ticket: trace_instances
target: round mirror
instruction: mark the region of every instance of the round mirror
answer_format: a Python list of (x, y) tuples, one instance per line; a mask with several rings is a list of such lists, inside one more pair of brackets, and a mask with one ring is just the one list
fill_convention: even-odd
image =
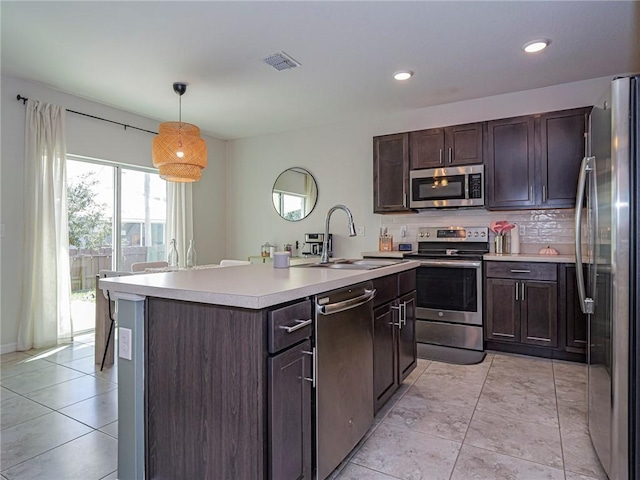
[(296, 167), (288, 169), (281, 173), (275, 181), (272, 192), (272, 198), (275, 209), (279, 216), (288, 221), (297, 221), (301, 220), (310, 214), (316, 204), (318, 192), (317, 188), (317, 184), (313, 176), (305, 169)]

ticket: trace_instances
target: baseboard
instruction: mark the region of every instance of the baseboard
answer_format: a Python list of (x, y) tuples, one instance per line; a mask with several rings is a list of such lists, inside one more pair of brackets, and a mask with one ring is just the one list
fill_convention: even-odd
[(11, 353), (16, 351), (17, 349), (17, 343), (10, 343), (12, 344), (8, 344), (0, 345), (0, 354)]

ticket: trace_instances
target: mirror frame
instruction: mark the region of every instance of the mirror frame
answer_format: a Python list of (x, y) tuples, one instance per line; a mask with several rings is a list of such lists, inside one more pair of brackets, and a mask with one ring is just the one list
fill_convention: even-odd
[[(303, 220), (309, 216), (313, 211), (317, 205), (319, 192), (318, 187), (318, 183), (315, 177), (306, 168), (302, 167), (292, 167), (286, 169), (279, 174), (274, 182), (272, 189), (271, 195), (271, 202), (278, 217), (287, 221), (292, 222), (298, 222)], [(273, 199), (273, 195), (276, 190), (276, 185), (281, 177), (286, 173), (292, 171), (308, 175), (312, 179), (314, 183), (316, 192), (315, 199), (313, 205), (306, 215), (296, 220), (287, 218), (281, 215)]]

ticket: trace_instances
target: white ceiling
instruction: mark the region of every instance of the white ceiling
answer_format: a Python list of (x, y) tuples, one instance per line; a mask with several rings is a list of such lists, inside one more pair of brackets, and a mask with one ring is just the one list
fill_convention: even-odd
[[(514, 1), (502, 2), (352, 1), (284, 1), (133, 2), (1, 1), (1, 73), (38, 82), (72, 94), (162, 121), (178, 119), (178, 99), (171, 86), (177, 80), (190, 84), (182, 102), (182, 118), (214, 136), (229, 139), (297, 129), (476, 98), (640, 70), (640, 1)], [(283, 50), (303, 65), (297, 69), (278, 72), (261, 60), (269, 55)], [(526, 41), (542, 37), (553, 40), (548, 49), (536, 55), (526, 55), (520, 48)], [(392, 73), (405, 68), (413, 70), (416, 76), (404, 83), (393, 80)]]

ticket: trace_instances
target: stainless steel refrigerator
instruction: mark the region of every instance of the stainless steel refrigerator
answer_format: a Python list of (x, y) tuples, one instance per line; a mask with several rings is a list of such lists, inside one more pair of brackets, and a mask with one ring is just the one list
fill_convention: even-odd
[(593, 446), (610, 480), (640, 479), (638, 463), (638, 442), (640, 394), (638, 383), (640, 344), (639, 295), (638, 241), (640, 216), (639, 116), (640, 75), (614, 79), (605, 97), (591, 110), (588, 155), (582, 163), (578, 185), (575, 215), (576, 221), (576, 265), (580, 303), (583, 311), (588, 317), (588, 426)]

